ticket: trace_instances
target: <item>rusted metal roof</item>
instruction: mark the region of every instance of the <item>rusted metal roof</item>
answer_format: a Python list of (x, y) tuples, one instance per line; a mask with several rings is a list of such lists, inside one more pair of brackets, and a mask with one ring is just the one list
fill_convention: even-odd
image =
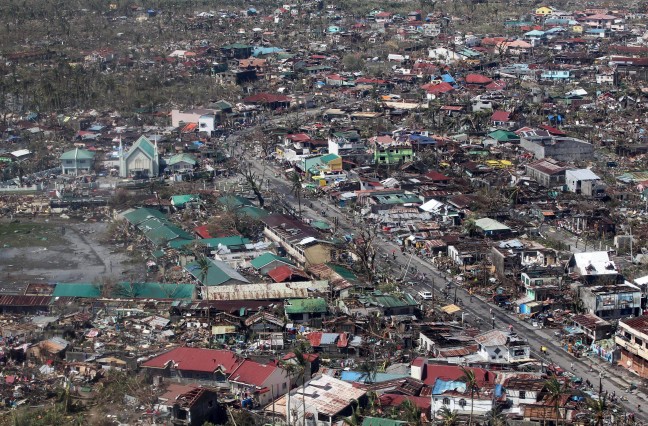
[(22, 307), (35, 306), (48, 306), (52, 300), (52, 296), (31, 296), (9, 295), (0, 296), (0, 306), (18, 306)]
[(207, 300), (280, 300), (292, 298), (308, 298), (320, 293), (324, 293), (329, 291), (329, 282), (321, 281), (288, 282), (284, 283), (267, 283), (236, 285), (226, 285), (207, 287), (203, 287), (202, 291), (207, 293)]

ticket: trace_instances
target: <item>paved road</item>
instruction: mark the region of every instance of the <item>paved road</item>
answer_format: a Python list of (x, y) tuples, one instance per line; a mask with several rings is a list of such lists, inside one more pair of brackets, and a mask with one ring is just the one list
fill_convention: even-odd
[[(456, 291), (457, 299), (463, 301), (466, 320), (473, 324), (478, 317), (481, 321), (481, 329), (485, 331), (492, 328), (492, 321), (494, 317), (496, 328), (507, 329), (509, 325), (513, 325), (514, 332), (528, 341), (532, 349), (533, 356), (547, 364), (554, 363), (569, 371), (573, 363), (573, 373), (585, 380), (590, 380), (597, 392), (600, 377), (603, 390), (610, 394), (615, 393), (618, 398), (627, 396), (627, 401), (619, 401), (626, 411), (635, 413), (637, 420), (648, 421), (648, 415), (644, 412), (637, 412), (638, 407), (646, 402), (646, 396), (640, 393), (626, 393), (630, 378), (619, 375), (610, 365), (598, 360), (591, 360), (587, 358), (575, 358), (559, 346), (560, 342), (550, 329), (540, 329), (520, 320), (516, 316), (493, 305), (476, 296), (470, 303), (470, 295), (458, 285)], [(419, 290), (429, 290), (440, 296), (442, 290), (449, 282), (446, 276), (427, 261), (400, 251), (400, 247), (383, 237), (375, 247), (380, 255), (377, 258), (379, 262), (395, 253), (395, 260), (390, 260), (392, 266), (394, 262), (405, 271), (416, 269), (419, 274), (426, 274), (427, 280), (413, 280), (414, 284), (410, 286), (404, 285), (404, 290), (415, 296)], [(324, 220), (330, 222), (337, 217), (339, 230), (346, 234), (355, 232), (352, 220), (347, 214), (321, 200), (302, 200), (302, 216), (309, 219)], [(264, 165), (260, 161), (251, 163), (260, 176), (266, 166), (264, 175), (270, 185), (280, 196), (284, 202), (294, 207), (296, 212), (297, 201), (291, 192), (289, 183), (283, 179), (274, 176), (274, 172), (281, 172), (271, 164)], [(239, 138), (245, 135), (246, 131), (232, 135), (230, 143), (236, 143)], [(545, 357), (539, 352), (542, 346), (548, 347), (548, 353)], [(455, 284), (451, 284), (451, 294), (453, 299), (455, 292)], [(322, 211), (326, 212), (324, 216), (320, 215)], [(312, 202), (313, 208), (309, 207)]]

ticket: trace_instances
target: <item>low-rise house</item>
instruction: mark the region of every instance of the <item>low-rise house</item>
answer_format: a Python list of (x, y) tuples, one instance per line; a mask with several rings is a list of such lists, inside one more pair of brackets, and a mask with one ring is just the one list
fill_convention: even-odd
[(189, 154), (185, 153), (180, 153), (171, 157), (167, 162), (168, 169), (172, 172), (180, 173), (182, 172), (193, 171), (197, 163), (196, 158)]
[(611, 323), (590, 313), (583, 314), (574, 315), (571, 319), (574, 328), (580, 331), (586, 337), (587, 343), (590, 343), (609, 338), (611, 335), (613, 328)]
[(344, 157), (350, 155), (359, 153), (364, 154), (366, 150), (364, 142), (361, 139), (360, 134), (356, 131), (347, 131), (343, 132), (336, 132), (331, 135), (328, 140), (328, 149), (330, 154), (335, 154)]
[(407, 138), (397, 138), (395, 139), (387, 135), (385, 136), (376, 136), (369, 139), (370, 145), (373, 152), (373, 156), (375, 164), (390, 165), (395, 165), (404, 163), (413, 160), (413, 150), (411, 144)]
[(285, 215), (279, 214), (273, 214), (260, 220), (264, 223), (264, 235), (268, 240), (279, 244), (290, 258), (294, 259), (299, 265), (313, 265), (330, 262), (331, 260), (332, 245), (328, 242), (323, 240), (320, 234), (312, 228), (299, 221)]
[(474, 224), (478, 231), (482, 233), (485, 236), (494, 238), (503, 237), (511, 233), (511, 228), (493, 219), (489, 218), (481, 218), (474, 221)]
[(227, 378), (242, 361), (236, 354), (231, 351), (184, 347), (179, 347), (156, 356), (142, 363), (141, 367), (152, 374), (163, 377), (177, 379), (181, 381), (204, 381), (211, 384), (228, 387)]
[(275, 363), (271, 362), (264, 364), (246, 359), (236, 366), (228, 378), (232, 392), (240, 396), (243, 401), (251, 397), (256, 404), (264, 406), (272, 401), (274, 398), (287, 392), (290, 384), (290, 379), (288, 372)]
[(314, 426), (328, 426), (335, 424), (352, 415), (357, 400), (357, 409), (366, 406), (366, 390), (327, 375), (319, 375), (290, 391), (290, 398), (286, 395), (274, 402), (272, 406), (266, 407), (266, 411), (274, 411), (288, 419), (291, 424), (303, 424), (305, 415), (307, 424)]
[(573, 253), (567, 265), (567, 269), (569, 273), (574, 273), (587, 285), (615, 284), (619, 276), (619, 272), (613, 260), (611, 260), (608, 251), (598, 251), (594, 252)]
[(531, 358), (531, 351), (529, 343), (515, 334), (498, 330), (492, 330), (475, 336), (475, 340), (479, 346), (478, 354), (488, 362), (496, 364), (500, 363), (505, 364), (528, 362)]
[(576, 170), (566, 170), (565, 177), (566, 184), (569, 191), (578, 194), (594, 197), (600, 197), (605, 195), (605, 186), (602, 182), (601, 178), (594, 173), (589, 169), (580, 169)]
[(544, 187), (552, 187), (559, 186), (565, 183), (565, 176), (567, 168), (551, 158), (544, 158), (525, 165), (525, 174), (531, 177)]
[(498, 373), (497, 378), (497, 384), (501, 385), (503, 394), (508, 404), (510, 404), (512, 413), (520, 414), (520, 404), (533, 404), (539, 401), (541, 393), (543, 390), (546, 382), (546, 378), (543, 373), (513, 372), (503, 371)]
[(251, 266), (261, 274), (265, 275), (272, 270), (278, 267), (283, 266), (294, 266), (292, 262), (289, 260), (272, 253), (265, 253), (249, 261)]
[(224, 262), (217, 260), (207, 258), (205, 264), (203, 264), (197, 261), (190, 263), (185, 266), (186, 271), (190, 274), (204, 286), (209, 286), (230, 285), (240, 283), (249, 283), (249, 280)]
[(168, 413), (174, 425), (182, 425), (195, 426), (202, 425), (206, 422), (215, 422), (219, 423), (224, 420), (219, 414), (217, 394), (214, 390), (190, 385), (185, 385), (174, 383), (170, 383), (164, 393), (158, 397), (158, 409), (163, 413)]
[(91, 173), (94, 167), (95, 153), (88, 150), (76, 148), (76, 149), (64, 152), (59, 158), (61, 162), (62, 174), (67, 175), (72, 175), (76, 176)]
[(298, 322), (302, 323), (307, 322), (311, 323), (316, 322), (320, 322), (328, 313), (328, 304), (326, 300), (322, 298), (313, 298), (309, 299), (289, 299), (285, 301), (284, 306), (285, 314), (289, 321)]

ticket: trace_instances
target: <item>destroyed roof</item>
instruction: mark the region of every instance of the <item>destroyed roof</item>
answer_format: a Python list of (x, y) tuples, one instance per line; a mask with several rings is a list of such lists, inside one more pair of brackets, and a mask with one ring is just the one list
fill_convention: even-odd
[(223, 350), (216, 350), (200, 348), (179, 347), (159, 355), (143, 363), (141, 367), (161, 369), (169, 367), (173, 368), (177, 370), (194, 371), (212, 373), (218, 370), (226, 374), (230, 373), (241, 361), (234, 352)]
[(249, 283), (249, 281), (242, 275), (226, 263), (218, 260), (207, 258), (207, 270), (205, 271), (201, 269), (201, 267), (197, 261), (190, 263), (185, 266), (185, 270), (188, 272), (204, 286), (218, 286), (227, 283), (232, 284), (232, 281), (237, 281), (241, 283)]
[(136, 226), (144, 222), (153, 217), (160, 219), (165, 219), (166, 215), (158, 210), (147, 208), (138, 208), (140, 209), (130, 210), (121, 214), (131, 224)]
[(648, 334), (648, 315), (644, 315), (638, 317), (622, 319), (619, 321), (624, 324), (630, 328), (638, 331), (644, 334)]
[(322, 298), (311, 298), (307, 299), (290, 299), (285, 301), (284, 305), (284, 309), (287, 314), (314, 313), (326, 313), (328, 310), (328, 304), (326, 300)]
[[(319, 375), (306, 383), (303, 387), (298, 387), (291, 391), (291, 406), (299, 412), (302, 410), (301, 405), (305, 403), (307, 407), (327, 416), (335, 416), (348, 407), (355, 400), (357, 401), (366, 395), (366, 391), (355, 387), (351, 384), (327, 375)], [(283, 400), (279, 405), (286, 404)]]
[(584, 276), (589, 275), (602, 275), (617, 274), (617, 268), (613, 261), (610, 260), (609, 255), (607, 251), (599, 251), (595, 252), (575, 253), (572, 256), (572, 262), (569, 263), (578, 268), (580, 275)]
[(319, 293), (326, 294), (329, 290), (329, 286), (328, 281), (322, 280), (318, 281), (287, 282), (277, 283), (265, 283), (243, 284), (224, 285), (209, 287), (202, 289), (206, 292), (208, 300), (283, 300), (289, 298), (307, 298)]
[(118, 282), (113, 285), (98, 283), (57, 283), (52, 297), (59, 297), (98, 298), (102, 297), (124, 299), (190, 299), (194, 298), (195, 286), (191, 284), (159, 283), (150, 282), (138, 283)]
[(308, 275), (303, 271), (299, 269), (292, 267), (288, 265), (281, 265), (271, 270), (266, 274), (276, 282), (284, 282), (289, 280), (294, 277), (298, 277), (305, 280), (309, 279)]

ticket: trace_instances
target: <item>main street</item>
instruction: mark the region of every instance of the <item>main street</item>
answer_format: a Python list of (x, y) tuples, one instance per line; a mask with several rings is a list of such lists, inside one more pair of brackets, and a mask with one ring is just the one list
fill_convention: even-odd
[[(494, 327), (506, 331), (512, 324), (514, 332), (527, 340), (531, 347), (533, 356), (545, 364), (556, 364), (566, 370), (570, 370), (584, 381), (589, 380), (594, 386), (594, 391), (598, 392), (599, 382), (608, 395), (615, 394), (621, 404), (627, 412), (635, 413), (635, 418), (648, 421), (648, 413), (640, 409), (646, 401), (646, 395), (638, 391), (626, 392), (633, 379), (628, 373), (619, 372), (609, 364), (602, 361), (574, 357), (560, 346), (561, 342), (550, 329), (542, 329), (520, 320), (514, 315), (479, 297), (471, 297), (465, 289), (450, 280), (431, 263), (414, 255), (401, 252), (400, 247), (383, 237), (374, 245), (378, 254), (377, 262), (386, 262), (389, 258), (393, 270), (398, 270), (392, 266), (397, 265), (404, 274), (416, 267), (418, 278), (424, 274), (427, 279), (413, 279), (411, 285), (405, 283), (407, 279), (402, 280), (401, 289), (415, 297), (418, 291), (423, 290), (433, 291), (439, 301), (443, 289), (450, 285), (451, 297), (447, 303), (452, 303), (455, 293), (457, 298), (462, 301), (465, 320), (476, 326), (479, 318), (482, 332)], [(343, 234), (353, 234), (358, 225), (354, 225), (354, 218), (320, 199), (314, 200), (301, 200), (302, 217), (313, 220), (336, 221), (337, 230)], [(272, 189), (284, 204), (291, 206), (294, 212), (298, 211), (298, 201), (292, 192), (290, 183), (281, 177), (282, 171), (267, 161), (250, 161), (258, 176), (263, 176), (263, 190)], [(247, 129), (231, 135), (227, 142), (238, 148), (238, 153), (243, 154), (242, 145), (237, 142), (251, 130)], [(546, 355), (540, 352), (541, 346), (549, 349)], [(627, 397), (627, 401), (620, 400)]]

